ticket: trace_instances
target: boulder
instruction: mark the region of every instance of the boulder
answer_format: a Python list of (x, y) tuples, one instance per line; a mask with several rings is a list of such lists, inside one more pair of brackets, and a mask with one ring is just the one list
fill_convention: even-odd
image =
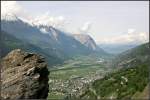
[(1, 97), (4, 99), (13, 99), (11, 100), (18, 99), (44, 99), (47, 97), (48, 93), (48, 87), (49, 89), (48, 80), (48, 76), (49, 72), (47, 68), (47, 64), (42, 56), (36, 54), (30, 53), (25, 52), (19, 49), (17, 49), (12, 51), (8, 54), (8, 55), (1, 59), (1, 82), (2, 80), (1, 89)]

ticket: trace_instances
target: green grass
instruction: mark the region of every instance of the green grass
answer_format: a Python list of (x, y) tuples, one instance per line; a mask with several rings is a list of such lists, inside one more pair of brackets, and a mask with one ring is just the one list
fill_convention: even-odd
[(55, 93), (49, 93), (48, 96), (48, 100), (59, 100), (64, 98), (66, 96), (64, 94), (57, 92)]
[(50, 78), (57, 79), (67, 80), (70, 79), (71, 76), (76, 75), (81, 77), (85, 77), (83, 76), (90, 74), (91, 72), (91, 74), (96, 72), (96, 71), (101, 69), (102, 71), (103, 67), (102, 65), (98, 65), (100, 66), (95, 66), (81, 67), (74, 67), (62, 69), (57, 70), (53, 71), (50, 71), (50, 76), (49, 74)]
[[(105, 66), (102, 64), (97, 63), (96, 60), (97, 59), (91, 59), (91, 60), (88, 58), (81, 59), (81, 58), (79, 59), (78, 57), (78, 59), (66, 61), (63, 65), (59, 66), (58, 66), (54, 69), (50, 69), (50, 73), (49, 77), (53, 79), (57, 79), (66, 80), (70, 79), (71, 76), (76, 75), (80, 77), (83, 77), (90, 74), (94, 73), (99, 70), (99, 71), (103, 71), (102, 72), (107, 70), (106, 66)], [(96, 61), (93, 61), (94, 60)]]
[(99, 70), (100, 71), (104, 71), (108, 69), (102, 64), (100, 64), (96, 62), (97, 60), (96, 58), (92, 58), (92, 59), (88, 57), (76, 57), (78, 58), (74, 58), (71, 60), (67, 61), (62, 65), (56, 66), (56, 68), (52, 69), (50, 69), (50, 73), (49, 77), (53, 79), (57, 79), (66, 80), (70, 79), (71, 76), (76, 75), (80, 77), (83, 77), (90, 74), (94, 73)]

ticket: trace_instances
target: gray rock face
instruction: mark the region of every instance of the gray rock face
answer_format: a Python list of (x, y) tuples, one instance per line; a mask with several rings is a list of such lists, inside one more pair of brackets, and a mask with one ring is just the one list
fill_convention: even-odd
[(1, 70), (2, 86), (1, 95), (3, 99), (13, 99), (11, 100), (18, 99), (43, 99), (47, 97), (48, 93), (48, 76), (49, 72), (48, 71), (46, 61), (45, 63), (44, 58), (39, 55), (34, 54), (25, 52), (19, 49), (16, 49), (11, 52), (5, 57), (1, 60), (1, 64), (2, 68)]
[(87, 47), (92, 50), (96, 50), (97, 48), (97, 46), (95, 42), (89, 35), (85, 34), (73, 34), (74, 38), (82, 44), (86, 46)]

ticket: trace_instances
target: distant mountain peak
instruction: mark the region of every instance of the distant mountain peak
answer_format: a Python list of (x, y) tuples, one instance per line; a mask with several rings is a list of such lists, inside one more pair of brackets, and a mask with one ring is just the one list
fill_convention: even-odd
[(74, 38), (80, 42), (84, 45), (93, 50), (96, 50), (97, 46), (95, 42), (92, 38), (93, 37), (91, 37), (87, 34), (73, 34)]

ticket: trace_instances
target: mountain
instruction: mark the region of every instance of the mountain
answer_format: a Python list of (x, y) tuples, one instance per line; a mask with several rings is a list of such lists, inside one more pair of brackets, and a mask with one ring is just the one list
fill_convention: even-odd
[(78, 54), (87, 54), (91, 52), (90, 50), (78, 41), (76, 39), (75, 40), (73, 36), (66, 33), (50, 26), (42, 25), (43, 26), (39, 25), (38, 28), (41, 29), (39, 30), (44, 29), (51, 38), (51, 39), (53, 42), (53, 44), (51, 46), (55, 48), (57, 50), (63, 51), (64, 54), (70, 56), (72, 56)]
[(86, 43), (82, 43), (85, 41), (80, 41), (72, 35), (48, 25), (36, 25), (36, 23), (32, 22), (28, 22), (23, 20), (12, 14), (3, 16), (1, 22), (1, 29), (9, 34), (14, 36), (16, 38), (27, 42), (36, 46), (40, 48), (45, 52), (47, 52), (47, 54), (50, 54), (64, 60), (75, 55), (86, 55), (95, 52), (96, 47), (97, 47), (93, 40), (90, 36), (80, 36), (81, 39), (81, 37), (86, 38), (83, 40), (86, 40)]
[(97, 45), (106, 51), (106, 52), (117, 55), (118, 54), (123, 52), (129, 49), (131, 49), (139, 45), (137, 44), (99, 44)]
[(18, 39), (14, 36), (3, 31), (2, 30), (0, 35), (1, 37), (1, 46), (0, 44), (1, 48), (1, 55), (2, 57), (6, 55), (6, 54), (12, 50), (20, 48), (21, 49), (29, 52), (33, 52), (43, 55), (46, 59), (47, 57), (47, 61), (51, 66), (51, 64), (60, 63), (62, 62), (61, 59), (58, 58), (58, 57), (51, 55), (53, 53), (49, 53), (38, 47), (34, 45), (29, 43), (26, 41), (19, 39)]
[[(51, 54), (53, 54), (53, 56), (60, 55), (62, 55), (57, 51), (53, 49), (55, 48), (51, 47), (51, 43), (49, 35), (45, 34), (42, 34), (40, 30), (36, 27), (24, 21), (16, 16), (12, 14), (13, 15), (7, 15), (3, 16), (3, 19), (1, 21), (1, 30), (5, 31), (6, 32), (11, 35), (12, 35), (18, 39), (25, 41), (26, 41), (31, 44), (35, 45), (40, 48)], [(13, 20), (8, 20), (8, 19), (12, 19)], [(60, 58), (62, 57), (60, 56), (59, 56)]]
[(3, 67), (1, 69), (1, 87), (2, 85), (1, 91), (1, 96), (2, 100), (11, 99), (11, 100), (20, 99), (46, 99), (46, 98), (48, 95), (48, 88), (49, 90), (48, 80), (49, 70), (48, 72), (47, 64), (42, 56), (36, 54), (25, 52), (20, 49), (15, 49), (9, 53), (4, 57), (2, 59), (0, 63)]
[(82, 44), (89, 49), (92, 53), (90, 55), (96, 56), (100, 56), (104, 58), (105, 57), (109, 57), (112, 55), (104, 51), (101, 47), (97, 45), (93, 38), (87, 34), (73, 34), (73, 37)]
[(73, 34), (74, 38), (82, 44), (89, 48), (90, 49), (94, 51), (97, 49), (97, 46), (95, 42), (89, 35), (85, 34)]
[(116, 68), (129, 67), (137, 65), (138, 65), (143, 63), (146, 64), (150, 62), (149, 58), (150, 59), (149, 51), (150, 51), (149, 43), (145, 43), (145, 44), (140, 45), (132, 49), (126, 50), (128, 51), (123, 52), (116, 56), (114, 60), (113, 61), (113, 66)]
[[(116, 70), (113, 71), (113, 72), (106, 74), (103, 78), (95, 80), (93, 83), (89, 84), (82, 94), (77, 95), (77, 97), (73, 97), (73, 98), (80, 99), (92, 100), (111, 99), (117, 99), (121, 100), (132, 99), (138, 99), (142, 100), (145, 99), (150, 98), (148, 94), (149, 92), (145, 89), (148, 88), (149, 82), (149, 66), (150, 66), (149, 43), (145, 43), (134, 48), (126, 51), (118, 55), (114, 60), (115, 61), (116, 59), (115, 66)], [(141, 97), (137, 96), (135, 95), (141, 95)]]

